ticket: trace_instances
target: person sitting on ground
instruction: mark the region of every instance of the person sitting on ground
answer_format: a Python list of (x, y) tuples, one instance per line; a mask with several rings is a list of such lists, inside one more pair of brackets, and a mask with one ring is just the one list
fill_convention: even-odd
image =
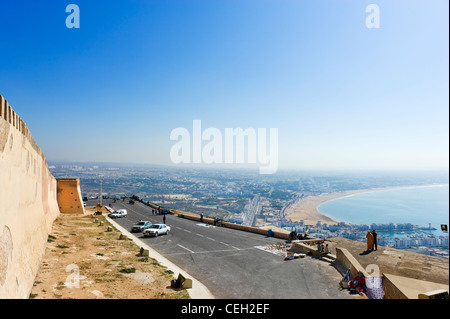
[(317, 250), (318, 252), (322, 252), (323, 250), (323, 246), (319, 241), (317, 244)]
[(289, 235), (289, 239), (292, 240), (294, 240), (296, 237), (296, 232), (295, 231), (291, 231)]
[(364, 290), (365, 280), (365, 279), (364, 275), (360, 272), (358, 272), (358, 273), (354, 280), (351, 280), (348, 284), (349, 288), (351, 289), (355, 289), (356, 292), (361, 292), (359, 291)]

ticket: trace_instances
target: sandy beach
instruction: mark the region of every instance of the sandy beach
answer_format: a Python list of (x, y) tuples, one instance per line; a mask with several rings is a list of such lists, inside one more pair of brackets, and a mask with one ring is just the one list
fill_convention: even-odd
[(298, 200), (287, 208), (286, 209), (286, 218), (290, 219), (294, 222), (298, 221), (303, 220), (305, 224), (310, 225), (316, 225), (319, 220), (322, 224), (333, 225), (337, 224), (338, 222), (329, 217), (322, 214), (317, 208), (322, 203), (338, 198), (352, 195), (358, 193), (378, 191), (396, 188), (397, 187), (390, 187), (388, 188), (380, 188), (372, 189), (356, 190), (332, 193), (317, 195), (319, 196), (309, 196), (305, 198)]

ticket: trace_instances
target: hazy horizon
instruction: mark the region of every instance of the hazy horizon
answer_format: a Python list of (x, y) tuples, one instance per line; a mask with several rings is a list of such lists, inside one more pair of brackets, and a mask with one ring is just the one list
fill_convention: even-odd
[[(191, 170), (201, 170), (219, 172), (229, 171), (238, 172), (251, 172), (258, 175), (258, 166), (241, 165), (241, 166), (234, 164), (224, 165), (200, 165), (186, 164), (182, 165), (174, 164), (156, 164), (125, 162), (80, 161), (64, 160), (47, 160), (49, 166), (56, 165), (81, 166), (87, 167), (90, 166), (99, 166), (99, 168), (150, 168)], [(273, 175), (293, 172), (307, 175), (318, 174), (340, 175), (344, 174), (355, 175), (368, 175), (389, 174), (401, 176), (417, 177), (421, 177), (428, 174), (442, 176), (444, 174), (448, 181), (450, 179), (449, 170), (443, 169), (415, 170), (405, 170), (394, 169), (390, 170), (374, 169), (311, 169), (289, 168), (281, 168)]]
[[(294, 1), (290, 0), (170, 1), (155, 0), (105, 1), (74, 0), (80, 11), (80, 28), (69, 29), (66, 24), (68, 3), (24, 1), (3, 1), (0, 5), (0, 33), (4, 50), (0, 50), (0, 92), (27, 125), (48, 161), (109, 162), (190, 167), (172, 164), (170, 152), (176, 141), (170, 140), (171, 131), (181, 127), (193, 133), (193, 121), (201, 119), (202, 129), (213, 128), (222, 133), (228, 128), (278, 129), (277, 162), (279, 170), (384, 171), (449, 171), (449, 34), (449, 1), (374, 1), (379, 8), (379, 28), (368, 28), (367, 1)], [(206, 168), (240, 168), (239, 164), (204, 164)]]

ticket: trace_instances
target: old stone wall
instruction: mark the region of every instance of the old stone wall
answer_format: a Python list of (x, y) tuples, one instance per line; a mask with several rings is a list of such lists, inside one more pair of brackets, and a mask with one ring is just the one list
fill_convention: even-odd
[(0, 94), (0, 298), (28, 298), (36, 275), (45, 252), (46, 244), (54, 220), (59, 214), (57, 199), (57, 181), (49, 172), (45, 156), (35, 142), (26, 124), (14, 111), (7, 101)]
[(57, 197), (59, 208), (61, 213), (80, 214), (84, 214), (85, 212), (81, 195), (80, 184), (80, 179), (57, 179)]

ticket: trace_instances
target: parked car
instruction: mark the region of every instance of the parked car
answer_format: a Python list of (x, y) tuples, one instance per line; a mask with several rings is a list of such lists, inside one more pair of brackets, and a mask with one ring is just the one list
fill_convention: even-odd
[(131, 227), (131, 232), (140, 232), (145, 230), (151, 227), (152, 225), (152, 223), (148, 221), (140, 221)]
[(121, 209), (119, 210), (111, 212), (113, 213), (108, 214), (108, 217), (113, 218), (121, 218), (127, 216), (127, 211), (125, 209)]
[(156, 237), (160, 235), (168, 234), (170, 232), (171, 228), (165, 224), (153, 224), (151, 227), (143, 231), (143, 235), (146, 237)]

